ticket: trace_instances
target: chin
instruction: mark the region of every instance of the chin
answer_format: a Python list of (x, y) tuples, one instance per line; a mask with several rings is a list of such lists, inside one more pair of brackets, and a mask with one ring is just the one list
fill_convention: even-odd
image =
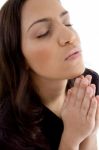
[(81, 67), (75, 67), (75, 68), (71, 70), (70, 75), (68, 79), (73, 79), (78, 77), (83, 74), (85, 70), (85, 66), (83, 65), (79, 66)]

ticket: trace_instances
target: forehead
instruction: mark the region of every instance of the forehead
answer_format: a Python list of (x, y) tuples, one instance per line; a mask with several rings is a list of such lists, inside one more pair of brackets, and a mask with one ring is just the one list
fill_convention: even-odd
[(32, 14), (30, 13), (36, 14), (36, 15), (41, 13), (42, 14), (46, 12), (47, 14), (48, 11), (52, 11), (57, 10), (61, 7), (61, 4), (59, 0), (26, 0), (26, 1), (24, 5), (22, 10), (22, 14), (29, 12), (27, 13), (30, 14), (28, 13)]
[(52, 17), (57, 16), (64, 10), (59, 0), (27, 0), (24, 5), (22, 9), (22, 22), (24, 22), (24, 24), (31, 23), (31, 21), (34, 21), (41, 18)]

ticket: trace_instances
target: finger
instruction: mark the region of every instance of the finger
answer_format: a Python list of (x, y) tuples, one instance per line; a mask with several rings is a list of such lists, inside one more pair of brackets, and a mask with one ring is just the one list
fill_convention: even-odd
[(81, 79), (82, 78), (76, 78), (74, 85), (74, 86), (71, 90), (70, 102), (69, 103), (70, 105), (74, 105), (74, 103), (75, 103), (78, 91)]
[(67, 92), (67, 94), (64, 101), (64, 104), (63, 104), (65, 108), (69, 103), (71, 94), (72, 90), (73, 89), (69, 89)]
[(97, 107), (96, 116), (96, 128), (98, 128), (99, 126), (99, 96), (96, 96), (97, 103)]
[(99, 95), (97, 95), (96, 97), (98, 104), (99, 102)]
[(91, 86), (88, 86), (86, 89), (85, 95), (81, 105), (81, 111), (84, 115), (88, 115), (87, 114), (89, 110), (90, 104), (93, 94), (93, 90)]
[(87, 78), (89, 82), (89, 86), (91, 84), (92, 76), (90, 75), (86, 75), (85, 78)]
[(75, 104), (77, 107), (81, 107), (82, 100), (84, 99), (86, 88), (87, 87), (89, 82), (87, 78), (85, 78), (81, 79), (81, 80), (78, 92), (77, 93), (77, 99), (75, 103)]
[(91, 101), (91, 103), (87, 116), (87, 120), (91, 121), (94, 120), (96, 113), (97, 106), (97, 102), (95, 97), (93, 97)]
[(79, 87), (81, 79), (81, 77), (77, 78), (76, 78), (74, 83), (74, 87)]
[(90, 86), (92, 87), (93, 91), (93, 95), (94, 97), (96, 92), (96, 88), (95, 84), (91, 84)]

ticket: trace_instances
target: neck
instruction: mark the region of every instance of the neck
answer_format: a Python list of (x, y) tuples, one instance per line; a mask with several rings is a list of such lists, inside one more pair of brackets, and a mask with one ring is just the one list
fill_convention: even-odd
[(51, 80), (45, 79), (40, 77), (40, 78), (36, 76), (33, 81), (33, 83), (35, 86), (36, 92), (40, 95), (42, 103), (48, 108), (52, 111), (58, 116), (60, 116), (60, 111), (64, 101), (65, 97), (65, 91), (67, 83), (67, 80)]

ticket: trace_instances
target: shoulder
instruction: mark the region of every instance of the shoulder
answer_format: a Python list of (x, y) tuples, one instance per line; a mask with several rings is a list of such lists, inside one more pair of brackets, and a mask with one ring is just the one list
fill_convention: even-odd
[(92, 83), (96, 85), (96, 95), (99, 95), (99, 74), (93, 70), (86, 68), (83, 74), (84, 74), (84, 76), (88, 75), (89, 73), (92, 77)]

